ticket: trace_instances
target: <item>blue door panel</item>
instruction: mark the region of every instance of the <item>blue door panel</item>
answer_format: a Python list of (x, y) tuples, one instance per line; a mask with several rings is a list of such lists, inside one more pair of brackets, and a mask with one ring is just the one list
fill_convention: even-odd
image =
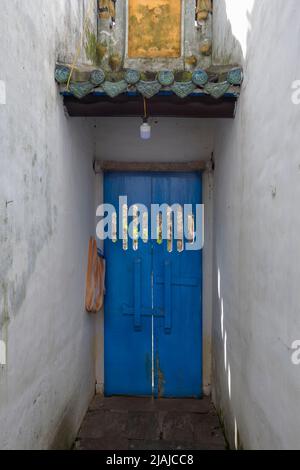
[[(156, 319), (155, 352), (156, 365), (155, 386), (155, 395), (161, 397), (201, 397), (202, 393), (202, 272), (202, 251), (186, 251), (178, 252), (176, 241), (173, 241), (172, 252), (168, 252), (167, 240), (162, 244), (154, 243), (153, 269), (154, 273), (154, 305), (160, 308), (170, 310), (167, 314), (168, 319)], [(153, 187), (152, 196), (154, 203), (159, 204), (165, 203), (169, 205), (179, 204), (183, 207), (187, 204), (193, 204), (193, 212), (195, 216), (196, 204), (202, 203), (202, 195), (201, 178), (195, 174), (177, 174), (166, 178), (162, 175), (153, 178), (152, 183)]]
[[(150, 244), (145, 244), (139, 240), (139, 251), (133, 251), (133, 242), (129, 238), (127, 251), (123, 250), (123, 240), (118, 240), (116, 244), (109, 240), (105, 241), (105, 255), (107, 259), (107, 288), (105, 306), (105, 392), (106, 396), (115, 395), (131, 395), (152, 396), (152, 316), (140, 316), (140, 320), (136, 320), (140, 313), (137, 304), (140, 298), (142, 303), (141, 307), (152, 307), (151, 276), (152, 269)], [(149, 206), (151, 198), (151, 188), (146, 177), (135, 178), (132, 174), (108, 174), (105, 178), (104, 190), (106, 203), (111, 204), (117, 209), (119, 205), (119, 196), (127, 196), (129, 206), (139, 202)]]
[[(201, 397), (202, 391), (202, 251), (177, 251), (177, 242), (173, 240), (173, 250), (169, 254), (167, 241), (160, 244), (151, 240), (147, 243), (139, 240), (138, 251), (133, 250), (132, 240), (129, 240), (128, 250), (124, 252), (122, 240), (118, 240), (116, 244), (109, 240), (105, 241), (105, 254), (107, 261), (107, 291), (105, 305), (105, 395), (123, 395), (169, 397)], [(134, 174), (128, 173), (122, 174), (112, 173), (106, 175), (104, 184), (105, 202), (113, 205), (118, 208), (119, 196), (128, 196), (128, 206), (142, 202), (150, 211), (151, 203), (166, 204), (192, 204), (195, 211), (195, 205), (202, 202), (202, 184), (200, 175), (188, 173), (184, 174)]]

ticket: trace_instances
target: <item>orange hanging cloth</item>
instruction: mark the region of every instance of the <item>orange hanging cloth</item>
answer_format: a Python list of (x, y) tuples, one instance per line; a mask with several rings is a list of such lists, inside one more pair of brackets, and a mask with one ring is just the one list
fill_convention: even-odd
[(104, 303), (105, 287), (105, 260), (98, 255), (97, 244), (95, 239), (91, 238), (89, 242), (88, 258), (88, 262), (86, 280), (86, 292), (85, 307), (88, 313), (95, 313), (99, 312), (102, 308)]

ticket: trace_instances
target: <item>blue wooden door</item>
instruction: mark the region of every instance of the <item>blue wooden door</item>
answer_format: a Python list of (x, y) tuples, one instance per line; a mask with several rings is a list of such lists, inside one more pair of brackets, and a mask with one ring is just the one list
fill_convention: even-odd
[[(139, 241), (138, 250), (134, 249), (132, 240), (128, 239), (127, 246), (124, 246), (124, 241), (119, 239), (116, 241), (106, 240), (104, 249), (107, 262), (105, 315), (104, 327), (105, 331), (105, 391), (106, 395), (148, 396), (152, 394), (152, 348), (152, 281), (152, 248), (150, 243), (143, 243)], [(137, 175), (112, 173), (106, 175), (104, 182), (105, 203), (111, 204), (117, 209), (119, 205), (119, 196), (128, 196), (128, 208), (137, 202), (149, 207), (151, 203), (151, 188), (148, 175)], [(147, 313), (142, 308), (147, 309)]]
[[(149, 240), (140, 240), (136, 244), (129, 238), (127, 244), (122, 240), (105, 240), (105, 254), (107, 261), (107, 289), (105, 305), (105, 391), (106, 396), (116, 395), (169, 397), (201, 397), (202, 393), (202, 251), (185, 251), (186, 238), (177, 241), (171, 235), (169, 240), (161, 240), (158, 232), (156, 240), (151, 240), (151, 229), (149, 220), (148, 234)], [(119, 196), (128, 196), (128, 207), (138, 203), (146, 206), (151, 215), (151, 204), (178, 204), (183, 208), (186, 203), (192, 205), (194, 216), (196, 204), (202, 203), (202, 191), (201, 176), (197, 174), (172, 174), (108, 173), (105, 177), (104, 190), (105, 202), (119, 208)]]
[[(153, 243), (154, 307), (164, 311), (164, 316), (155, 319), (155, 395), (161, 397), (200, 397), (202, 393), (202, 267), (202, 251), (189, 251), (185, 250), (186, 237), (184, 237), (183, 244), (181, 240), (165, 240), (161, 243)], [(167, 178), (163, 175), (153, 176), (152, 185), (153, 202), (160, 205), (165, 203), (169, 205), (178, 204), (182, 207), (187, 204), (191, 205), (193, 209), (191, 216), (195, 217), (196, 204), (202, 203), (201, 178), (195, 174), (175, 174)]]

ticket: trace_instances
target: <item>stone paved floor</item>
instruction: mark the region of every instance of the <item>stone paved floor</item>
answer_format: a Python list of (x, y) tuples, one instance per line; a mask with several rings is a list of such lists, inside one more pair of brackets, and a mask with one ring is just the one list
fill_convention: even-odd
[(95, 397), (83, 423), (75, 444), (75, 450), (193, 450), (225, 450), (225, 442), (217, 415), (209, 399), (197, 400), (155, 400), (144, 398), (105, 398)]

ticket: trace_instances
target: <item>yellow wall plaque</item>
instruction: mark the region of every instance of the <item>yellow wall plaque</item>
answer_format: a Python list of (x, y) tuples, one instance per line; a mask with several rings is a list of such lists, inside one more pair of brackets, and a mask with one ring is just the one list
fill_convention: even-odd
[(128, 0), (129, 9), (128, 16), (128, 58), (152, 59), (157, 58), (177, 58), (181, 56), (182, 4), (182, 0)]

